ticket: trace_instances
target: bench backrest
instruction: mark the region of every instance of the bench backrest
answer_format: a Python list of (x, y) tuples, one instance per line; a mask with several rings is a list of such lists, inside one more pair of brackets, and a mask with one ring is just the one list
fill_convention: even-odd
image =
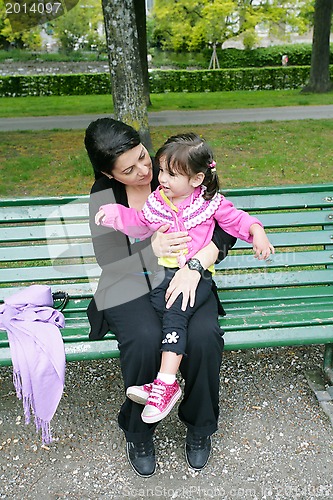
[[(302, 286), (306, 287), (310, 285), (326, 286), (333, 284), (333, 184), (326, 185), (292, 186), (273, 188), (255, 188), (230, 190), (225, 194), (236, 206), (257, 215), (265, 226), (276, 249), (276, 254), (267, 261), (258, 261), (253, 257), (250, 245), (239, 240), (227, 259), (217, 266), (216, 280), (220, 288), (234, 290), (248, 288), (287, 287)], [(83, 196), (0, 200), (0, 242), (1, 274), (0, 302), (18, 289), (34, 283), (52, 284), (52, 289), (66, 291), (74, 298), (90, 297), (94, 291), (101, 271), (95, 262), (88, 223), (88, 196)]]

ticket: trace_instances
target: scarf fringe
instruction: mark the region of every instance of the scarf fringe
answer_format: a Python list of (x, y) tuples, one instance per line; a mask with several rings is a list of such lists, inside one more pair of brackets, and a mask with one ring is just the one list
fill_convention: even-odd
[(23, 394), (22, 387), (22, 381), (20, 372), (14, 370), (13, 375), (13, 382), (16, 392), (17, 398), (23, 402), (23, 408), (25, 420), (25, 424), (29, 424), (30, 422), (31, 410), (33, 411), (33, 406), (32, 395), (30, 394)]
[(33, 395), (23, 395), (23, 407), (25, 419), (25, 424), (30, 424), (31, 410), (33, 411), (32, 396)]
[(36, 430), (37, 434), (41, 429), (42, 437), (42, 443), (43, 445), (50, 444), (53, 440), (51, 432), (50, 423), (51, 422), (44, 421), (39, 418), (39, 417), (35, 416), (35, 420)]
[(16, 392), (16, 394), (19, 400), (22, 400), (23, 404), (23, 408), (25, 420), (26, 425), (30, 423), (31, 413), (35, 415), (35, 424), (37, 434), (41, 429), (42, 437), (42, 444), (50, 444), (53, 440), (50, 426), (50, 422), (45, 421), (38, 417), (36, 415), (33, 398), (31, 394), (26, 395), (22, 393), (22, 381), (20, 373), (14, 370), (13, 375), (13, 382)]
[(14, 370), (13, 373), (13, 382), (16, 392), (17, 398), (21, 400), (22, 398), (22, 383), (21, 376), (19, 372)]

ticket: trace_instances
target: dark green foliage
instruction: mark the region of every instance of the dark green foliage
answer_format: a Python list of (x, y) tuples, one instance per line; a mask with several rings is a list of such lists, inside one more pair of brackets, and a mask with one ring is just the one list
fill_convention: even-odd
[[(206, 92), (252, 90), (277, 90), (300, 89), (307, 83), (310, 72), (310, 66), (286, 66), (288, 67), (237, 68), (214, 70), (156, 70), (149, 73), (150, 89), (151, 93), (184, 92)], [(0, 77), (0, 97), (8, 97), (52, 95), (98, 95), (111, 93), (110, 77), (107, 73), (94, 74), (51, 75), (25, 76), (10, 76)], [(333, 78), (333, 65), (330, 69)]]
[[(284, 54), (288, 55), (289, 63), (290, 66), (299, 66), (310, 65), (312, 48), (311, 44), (291, 44), (286, 45), (279, 45), (268, 47), (262, 47), (250, 50), (246, 50), (233, 48), (221, 49), (217, 48), (217, 55), (219, 62), (220, 68), (241, 68), (252, 67), (281, 66), (282, 58)], [(154, 67), (169, 66), (175, 69), (186, 69), (191, 66), (203, 69), (208, 69), (212, 53), (212, 49), (206, 48), (199, 53), (176, 53), (164, 51), (152, 51), (153, 61)], [(333, 46), (332, 44), (330, 56), (330, 63), (333, 64)]]

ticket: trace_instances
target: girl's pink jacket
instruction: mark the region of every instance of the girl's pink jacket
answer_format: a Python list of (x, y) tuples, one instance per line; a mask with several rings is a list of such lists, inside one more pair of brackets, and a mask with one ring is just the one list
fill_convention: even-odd
[(105, 217), (101, 222), (102, 226), (111, 227), (122, 232), (131, 237), (143, 240), (149, 237), (163, 225), (167, 224), (171, 225), (167, 232), (187, 231), (192, 239), (188, 244), (188, 252), (186, 256), (187, 261), (211, 241), (216, 221), (226, 232), (235, 237), (251, 243), (253, 238), (250, 234), (250, 226), (255, 223), (263, 226), (260, 221), (246, 212), (237, 208), (221, 194), (216, 194), (212, 200), (207, 201), (202, 196), (205, 190), (204, 186), (198, 186), (194, 191), (185, 201), (176, 207), (168, 200), (160, 187), (155, 190), (148, 198), (142, 210), (138, 211), (133, 208), (129, 208), (119, 204), (108, 204), (100, 207), (105, 212)]

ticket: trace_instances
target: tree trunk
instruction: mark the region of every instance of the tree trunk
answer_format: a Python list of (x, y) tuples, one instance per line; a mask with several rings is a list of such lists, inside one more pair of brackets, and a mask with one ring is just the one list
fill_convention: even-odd
[(315, 4), (314, 23), (312, 49), (311, 60), (310, 79), (308, 84), (303, 88), (302, 92), (311, 92), (322, 93), (332, 91), (332, 83), (330, 79), (329, 63), (330, 53), (330, 33), (333, 8), (333, 0), (316, 0)]
[(108, 54), (115, 116), (118, 119), (130, 125), (139, 132), (142, 142), (148, 150), (152, 151), (152, 144), (149, 129), (147, 108), (144, 89), (141, 61), (139, 51), (138, 34), (135, 15), (134, 0), (102, 0)]
[(146, 20), (146, 9), (145, 0), (134, 0), (135, 13), (136, 17), (136, 22), (138, 33), (139, 52), (140, 56), (142, 69), (144, 88), (146, 98), (146, 102), (147, 106), (151, 105), (150, 97), (149, 78), (148, 70), (147, 49), (147, 43)]

